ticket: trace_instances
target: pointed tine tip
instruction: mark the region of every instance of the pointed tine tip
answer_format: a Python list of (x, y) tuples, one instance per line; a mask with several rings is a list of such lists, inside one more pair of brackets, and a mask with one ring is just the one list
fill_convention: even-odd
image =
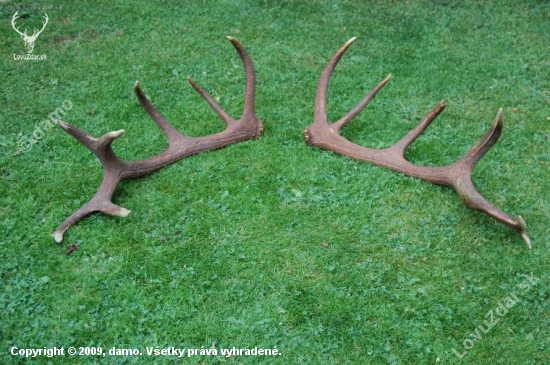
[(198, 85), (194, 79), (190, 76), (188, 76), (187, 79), (190, 84), (196, 89), (197, 89)]
[(527, 233), (526, 225), (525, 221), (522, 216), (518, 216), (518, 220), (520, 225), (520, 232), (519, 230), (520, 235), (525, 242), (529, 249), (529, 250), (533, 250), (532, 249), (531, 241)]
[(137, 95), (138, 99), (145, 98), (145, 94), (142, 89), (139, 82), (140, 81), (136, 81), (133, 88), (136, 95)]
[(337, 53), (338, 54), (342, 55), (350, 46), (357, 38), (358, 37), (353, 37), (347, 41), (340, 49)]
[(66, 130), (69, 128), (70, 128), (70, 124), (67, 123), (59, 119), (57, 119), (55, 120), (56, 124), (57, 124), (61, 127)]
[(349, 45), (353, 43), (357, 38), (355, 35), (354, 37), (350, 38), (346, 43), (346, 45)]
[(503, 108), (499, 108), (499, 109), (495, 118), (492, 125), (491, 129), (494, 130), (500, 130), (500, 132), (503, 128)]
[(118, 214), (120, 217), (127, 217), (131, 212), (131, 211), (125, 208), (120, 207), (120, 211), (119, 209)]
[(389, 74), (385, 77), (381, 83), (384, 86), (390, 81), (393, 76), (391, 73)]
[(201, 94), (207, 93), (202, 88), (192, 77), (188, 76), (187, 79), (188, 81), (195, 90)]
[(57, 243), (61, 243), (63, 240), (63, 233), (61, 232), (56, 231), (54, 234), (54, 239)]
[(193, 78), (189, 76), (190, 77), (187, 77), (188, 82), (189, 82), (194, 89), (202, 95), (207, 94), (207, 93)]
[(236, 38), (235, 38), (231, 36), (226, 36), (226, 40), (227, 38), (233, 45), (233, 46), (237, 48), (237, 49), (242, 48), (242, 47)]
[(434, 116), (436, 117), (445, 109), (447, 105), (446, 104), (444, 100), (441, 100), (438, 104), (438, 105), (433, 109), (437, 111), (437, 114)]
[(124, 134), (125, 130), (121, 129), (122, 130), (113, 131), (109, 132), (104, 135), (104, 138), (110, 139), (114, 139), (113, 140), (119, 137), (123, 134)]
[(500, 108), (499, 109), (497, 113), (496, 119), (498, 123), (499, 124), (503, 124), (503, 109), (502, 107)]
[(522, 238), (525, 242), (529, 250), (532, 251), (532, 245), (529, 237), (526, 232), (521, 233), (521, 235)]
[(64, 120), (57, 119), (56, 121), (56, 125), (57, 124), (65, 130), (65, 131), (74, 136), (74, 133), (77, 132), (83, 133), (86, 134), (86, 133), (81, 131), (77, 128), (69, 123), (62, 121)]

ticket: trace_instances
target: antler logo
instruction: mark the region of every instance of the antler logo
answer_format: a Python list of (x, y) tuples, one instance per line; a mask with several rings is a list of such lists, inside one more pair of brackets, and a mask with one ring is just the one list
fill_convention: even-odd
[(45, 28), (47, 24), (49, 19), (47, 14), (44, 15), (45, 21), (43, 24), (42, 29), (38, 31), (36, 29), (31, 36), (27, 35), (27, 31), (25, 28), (25, 32), (22, 33), (15, 24), (16, 20), (19, 18), (17, 10), (16, 13), (13, 15), (11, 23), (13, 28), (17, 33), (21, 35), (25, 43), (25, 47), (28, 53), (32, 53), (34, 48), (35, 42), (38, 37)]

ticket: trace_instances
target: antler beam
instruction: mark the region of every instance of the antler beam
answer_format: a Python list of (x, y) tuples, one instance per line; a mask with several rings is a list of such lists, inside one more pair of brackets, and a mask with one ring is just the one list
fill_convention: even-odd
[(216, 102), (211, 96), (190, 78), (188, 80), (194, 88), (208, 103), (212, 108), (226, 123), (226, 129), (210, 136), (198, 137), (188, 137), (175, 130), (148, 100), (137, 82), (133, 88), (140, 103), (166, 136), (169, 143), (168, 148), (161, 154), (144, 160), (134, 161), (126, 161), (121, 159), (116, 155), (111, 146), (112, 142), (123, 134), (124, 130), (108, 132), (100, 138), (96, 138), (77, 128), (61, 120), (56, 121), (62, 128), (88, 148), (98, 157), (102, 164), (104, 173), (101, 185), (93, 198), (64, 221), (57, 229), (54, 234), (54, 238), (57, 243), (62, 242), (65, 231), (84, 217), (95, 212), (102, 212), (110, 215), (126, 217), (131, 211), (112, 203), (112, 196), (119, 182), (123, 180), (140, 177), (154, 172), (185, 157), (205, 151), (215, 150), (231, 144), (259, 137), (263, 130), (262, 122), (255, 116), (255, 90), (256, 80), (254, 68), (250, 58), (244, 49), (235, 38), (226, 37), (234, 46), (244, 65), (246, 81), (244, 108), (242, 116), (239, 120), (232, 119)]
[(408, 147), (430, 124), (445, 108), (444, 102), (440, 102), (418, 125), (394, 145), (388, 148), (377, 150), (368, 148), (354, 144), (340, 135), (340, 129), (360, 113), (390, 79), (390, 74), (375, 87), (347, 114), (339, 120), (333, 123), (329, 123), (327, 115), (327, 93), (329, 80), (336, 66), (343, 55), (356, 38), (352, 38), (339, 49), (329, 62), (322, 74), (318, 86), (315, 104), (315, 114), (313, 124), (307, 127), (304, 132), (306, 142), (312, 146), (317, 146), (357, 160), (365, 161), (437, 184), (450, 186), (454, 188), (468, 208), (481, 212), (514, 229), (523, 239), (531, 250), (531, 243), (527, 233), (525, 223), (521, 216), (515, 217), (500, 210), (487, 201), (475, 188), (472, 182), (471, 175), (476, 164), (497, 141), (501, 134), (503, 126), (503, 110), (499, 110), (491, 128), (460, 160), (453, 164), (441, 167), (429, 167), (413, 164), (405, 159), (405, 152)]

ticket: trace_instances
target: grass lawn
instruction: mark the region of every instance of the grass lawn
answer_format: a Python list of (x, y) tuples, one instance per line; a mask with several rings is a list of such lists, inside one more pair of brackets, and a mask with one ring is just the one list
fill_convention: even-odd
[[(45, 9), (20, 9), (19, 29), (39, 29), (45, 11), (50, 21), (36, 41), (33, 55), (47, 55), (45, 61), (13, 59), (26, 53), (24, 42), (10, 24), (17, 5), (43, 3), (38, 1), (0, 1), (0, 199), (0, 363), (72, 364), (79, 363), (297, 364), (550, 364), (550, 223), (550, 62), (549, 58), (550, 8), (549, 1), (359, 1), (100, 1), (66, 2), (48, 0)], [(101, 165), (92, 153), (57, 126), (47, 130), (42, 123), (59, 107), (65, 111), (63, 119), (95, 136), (124, 128), (125, 132), (112, 147), (125, 160), (143, 159), (162, 152), (168, 142), (136, 100), (132, 87), (137, 79), (150, 99), (178, 130), (193, 137), (222, 131), (224, 124), (185, 80), (191, 75), (235, 118), (241, 117), (245, 72), (226, 35), (235, 36), (251, 55), (257, 74), (256, 112), (264, 124), (263, 137), (189, 157), (144, 178), (122, 182), (113, 201), (133, 212), (125, 219), (95, 213), (68, 230), (60, 246), (51, 237), (58, 225), (93, 196), (102, 179)], [(498, 109), (504, 107), (504, 131), (499, 141), (478, 164), (472, 177), (478, 190), (498, 208), (525, 219), (534, 249), (530, 252), (515, 231), (464, 206), (455, 191), (306, 145), (301, 132), (312, 122), (317, 80), (332, 54), (354, 35), (358, 37), (335, 70), (329, 89), (328, 118), (336, 121), (390, 72), (393, 80), (342, 134), (355, 143), (374, 148), (390, 147), (442, 99), (448, 108), (408, 150), (407, 159), (423, 166), (441, 166), (455, 162), (489, 129)], [(11, 352), (58, 347), (65, 349), (63, 356), (26, 358)], [(221, 350), (234, 349), (276, 349), (280, 355), (222, 355)], [(192, 350), (180, 358), (146, 352), (172, 348)], [(68, 356), (69, 346), (90, 353), (100, 347), (105, 355)], [(108, 354), (115, 349), (134, 349), (141, 354)], [(65, 255), (69, 245), (78, 245), (78, 251)]]

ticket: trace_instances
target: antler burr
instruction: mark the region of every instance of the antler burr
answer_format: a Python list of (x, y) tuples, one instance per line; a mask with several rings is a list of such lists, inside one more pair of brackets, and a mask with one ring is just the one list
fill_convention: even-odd
[(327, 91), (330, 78), (336, 66), (343, 55), (356, 38), (354, 37), (345, 43), (334, 55), (322, 73), (318, 86), (315, 104), (315, 114), (313, 124), (307, 127), (304, 132), (306, 142), (312, 146), (317, 146), (357, 160), (365, 161), (434, 183), (453, 187), (468, 208), (481, 212), (514, 229), (523, 239), (531, 250), (531, 243), (526, 230), (526, 224), (521, 216), (515, 217), (499, 209), (490, 203), (477, 191), (472, 182), (472, 172), (476, 164), (492, 146), (496, 143), (502, 132), (503, 124), (503, 110), (499, 109), (491, 129), (460, 159), (455, 163), (441, 167), (430, 167), (417, 165), (406, 160), (405, 153), (408, 147), (430, 124), (445, 108), (445, 102), (441, 102), (413, 129), (393, 146), (379, 150), (367, 148), (353, 143), (340, 135), (340, 130), (365, 108), (368, 104), (390, 79), (390, 74), (366, 95), (354, 108), (338, 121), (330, 123), (327, 116)]
[(252, 61), (244, 49), (234, 37), (226, 37), (234, 46), (244, 65), (246, 81), (245, 99), (243, 114), (239, 120), (231, 118), (216, 102), (211, 96), (190, 78), (188, 79), (191, 84), (226, 123), (226, 129), (210, 136), (198, 137), (191, 137), (181, 134), (169, 124), (166, 120), (148, 100), (137, 82), (135, 83), (134, 90), (141, 105), (167, 137), (169, 144), (168, 148), (159, 155), (138, 161), (126, 161), (119, 158), (113, 150), (111, 145), (115, 139), (123, 134), (124, 130), (109, 132), (98, 138), (93, 137), (85, 132), (61, 120), (56, 121), (62, 128), (92, 151), (102, 163), (103, 169), (103, 180), (98, 190), (93, 198), (64, 221), (57, 229), (54, 234), (55, 241), (59, 243), (63, 240), (63, 235), (67, 229), (89, 214), (96, 212), (102, 212), (110, 215), (126, 217), (131, 211), (112, 203), (112, 196), (119, 182), (123, 180), (140, 177), (154, 172), (185, 157), (205, 151), (215, 150), (231, 144), (259, 137), (263, 130), (262, 122), (256, 117), (254, 104), (256, 79)]

